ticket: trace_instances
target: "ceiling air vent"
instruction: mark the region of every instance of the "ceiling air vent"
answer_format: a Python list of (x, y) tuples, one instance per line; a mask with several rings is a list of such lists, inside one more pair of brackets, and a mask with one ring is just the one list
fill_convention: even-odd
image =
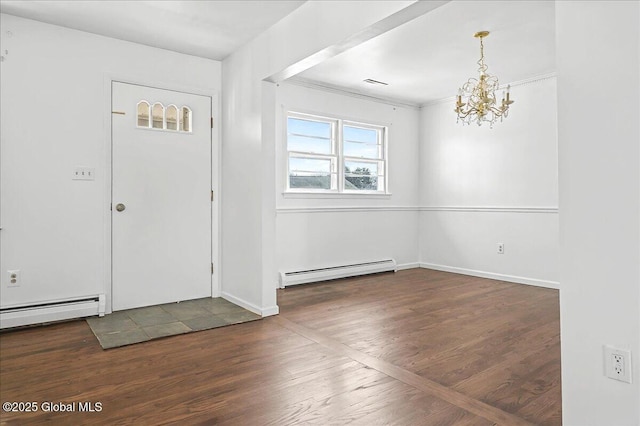
[(388, 85), (388, 83), (383, 82), (372, 79), (364, 79), (366, 80), (362, 80), (366, 83), (374, 85)]

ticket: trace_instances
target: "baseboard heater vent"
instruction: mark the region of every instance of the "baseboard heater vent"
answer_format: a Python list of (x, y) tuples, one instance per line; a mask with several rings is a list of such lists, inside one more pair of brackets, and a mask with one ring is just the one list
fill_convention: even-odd
[(0, 308), (0, 328), (2, 329), (43, 323), (98, 315), (103, 316), (105, 312), (105, 294), (82, 298), (59, 301), (44, 302), (37, 304)]
[(383, 260), (346, 265), (329, 267), (300, 271), (280, 272), (280, 289), (292, 285), (316, 282), (355, 276), (377, 273), (381, 272), (396, 271), (396, 263), (394, 259)]

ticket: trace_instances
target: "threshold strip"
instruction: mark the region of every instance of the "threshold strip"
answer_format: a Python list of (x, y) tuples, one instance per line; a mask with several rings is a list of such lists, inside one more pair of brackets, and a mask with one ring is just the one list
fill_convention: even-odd
[(319, 344), (335, 351), (340, 355), (348, 357), (353, 360), (413, 387), (445, 401), (494, 423), (505, 424), (512, 426), (531, 426), (532, 424), (521, 418), (478, 400), (470, 397), (390, 363), (356, 350), (321, 333), (289, 320), (280, 315), (271, 318), (281, 326)]

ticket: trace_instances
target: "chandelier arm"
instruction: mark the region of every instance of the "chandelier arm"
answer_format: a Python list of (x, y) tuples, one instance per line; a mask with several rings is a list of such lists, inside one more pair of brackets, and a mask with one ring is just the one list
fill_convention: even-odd
[[(479, 110), (474, 107), (466, 111), (462, 110), (459, 112), (458, 113), (458, 117), (463, 119), (467, 117), (472, 114), (477, 114)], [(464, 115), (460, 115), (461, 112)]]
[(491, 113), (492, 111), (495, 115), (499, 116), (503, 116), (501, 115), (507, 110), (502, 110), (498, 108), (492, 107), (490, 109)]

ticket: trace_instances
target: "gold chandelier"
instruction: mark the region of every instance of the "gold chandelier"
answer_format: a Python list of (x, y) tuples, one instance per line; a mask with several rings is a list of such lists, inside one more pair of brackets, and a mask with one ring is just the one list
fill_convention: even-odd
[[(473, 36), (480, 39), (480, 60), (477, 62), (479, 66), (478, 71), (479, 75), (479, 79), (471, 78), (459, 89), (456, 104), (457, 121), (467, 125), (475, 121), (480, 127), (483, 122), (488, 122), (491, 128), (498, 118), (502, 121), (503, 117), (507, 118), (509, 107), (514, 101), (510, 100), (510, 86), (507, 86), (506, 93), (504, 91), (500, 106), (496, 104), (496, 98), (495, 91), (499, 89), (499, 85), (498, 78), (487, 73), (488, 68), (484, 61), (484, 53), (483, 38), (489, 35), (489, 31), (480, 31)], [(462, 102), (463, 95), (466, 102)]]

